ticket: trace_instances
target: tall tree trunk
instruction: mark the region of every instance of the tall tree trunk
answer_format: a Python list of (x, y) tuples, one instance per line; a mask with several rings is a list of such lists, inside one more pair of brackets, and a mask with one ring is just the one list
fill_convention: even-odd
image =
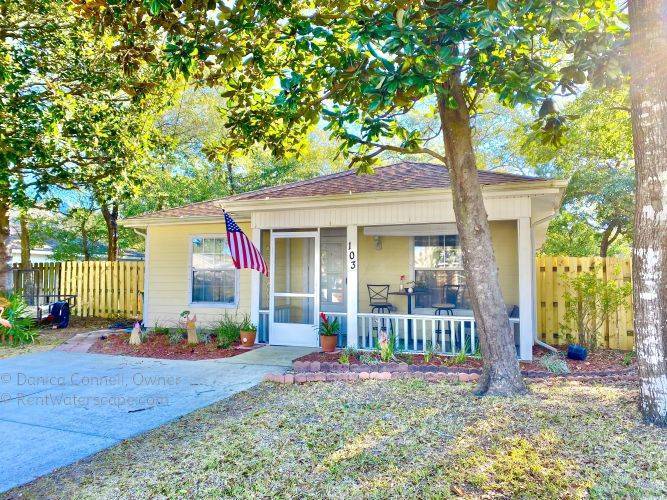
[(27, 210), (21, 210), (19, 215), (20, 229), (21, 255), (21, 269), (31, 269), (31, 250), (28, 217)]
[(119, 206), (117, 202), (113, 202), (109, 205), (105, 203), (100, 204), (102, 213), (105, 221), (107, 232), (107, 260), (112, 261), (116, 261), (118, 257), (118, 224)]
[(11, 271), (10, 263), (11, 257), (8, 246), (10, 233), (9, 217), (10, 209), (9, 203), (7, 201), (0, 199), (0, 293), (10, 294), (12, 290), (10, 285)]
[(631, 35), (631, 108), (636, 178), (636, 197), (634, 225), (633, 270), (634, 292), (634, 323), (640, 383), (640, 407), (646, 421), (667, 426), (667, 174), (667, 63), (667, 0), (632, 0), (629, 4)]
[[(445, 154), (452, 186), (454, 211), (463, 255), (464, 267), (479, 338), (483, 362), (483, 372), (475, 393), (508, 396), (523, 393), (526, 389), (519, 368), (513, 334), (499, 284), (498, 269), (491, 239), (490, 229), (479, 182), (473, 146), (469, 112), (458, 77), (452, 77), (447, 89), (454, 97), (458, 105), (457, 109), (448, 108), (444, 97), (439, 98), (438, 107), (444, 134)], [(521, 314), (530, 314), (530, 311), (521, 311)]]
[(84, 221), (80, 227), (81, 233), (82, 252), (84, 261), (90, 261), (90, 247), (87, 228), (86, 225), (86, 221)]
[(228, 185), (231, 194), (236, 194), (236, 185), (235, 178), (233, 170), (233, 166), (229, 158), (225, 158), (225, 164), (227, 173)]

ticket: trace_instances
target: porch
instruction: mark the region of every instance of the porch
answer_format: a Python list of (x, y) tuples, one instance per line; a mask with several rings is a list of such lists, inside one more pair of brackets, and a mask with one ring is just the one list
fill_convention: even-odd
[[(461, 352), (471, 355), (478, 351), (479, 341), (467, 291), (455, 223), (429, 223), (431, 224), (330, 227), (291, 229), (252, 229), (252, 236), (269, 264), (270, 278), (254, 275), (251, 282), (251, 318), (258, 326), (258, 341), (278, 345), (319, 345), (316, 330), (320, 311), (340, 322), (339, 348), (375, 349), (380, 331), (384, 330), (395, 338), (398, 349), (408, 352), (421, 352), (428, 350), (447, 355), (455, 355)], [(501, 286), (506, 302), (518, 358), (528, 360), (532, 358), (534, 305), (532, 232), (529, 218), (491, 222), (492, 237), (498, 263)], [(386, 300), (392, 305), (389, 310), (375, 308), (369, 285), (387, 286)], [(448, 310), (437, 310), (436, 305), (453, 299), (447, 296), (448, 287), (457, 289), (457, 296)], [(410, 295), (396, 293), (409, 286), (416, 290)]]

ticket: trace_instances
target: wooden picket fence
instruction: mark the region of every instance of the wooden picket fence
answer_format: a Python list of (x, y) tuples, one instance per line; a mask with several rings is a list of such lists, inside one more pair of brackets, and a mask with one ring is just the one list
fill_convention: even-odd
[[(631, 258), (572, 257), (562, 256), (538, 256), (536, 260), (537, 285), (537, 325), (539, 338), (549, 344), (562, 345), (567, 343), (566, 335), (562, 331), (561, 325), (565, 322), (566, 310), (564, 296), (566, 291), (563, 276), (574, 278), (577, 274), (594, 270), (601, 279), (630, 282), (632, 275)], [(632, 310), (632, 297), (628, 297), (627, 304), (609, 317), (601, 329), (601, 339), (606, 347), (618, 349), (631, 350), (634, 346), (634, 334)]]
[(132, 318), (142, 315), (144, 282), (144, 261), (122, 261), (118, 262), (102, 261), (64, 261), (66, 262), (34, 264), (30, 273), (14, 268), (14, 290), (21, 290), (27, 277), (35, 283), (34, 287), (37, 295), (57, 294), (66, 295), (77, 295), (76, 306), (72, 311), (73, 315), (85, 317)]

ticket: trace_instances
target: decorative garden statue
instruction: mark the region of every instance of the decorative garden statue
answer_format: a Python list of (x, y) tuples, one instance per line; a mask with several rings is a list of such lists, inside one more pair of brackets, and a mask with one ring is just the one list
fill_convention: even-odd
[(186, 316), (186, 320), (187, 344), (196, 344), (199, 342), (196, 330), (196, 314), (191, 317)]
[(130, 345), (139, 345), (142, 343), (141, 334), (141, 329), (140, 322), (136, 321), (130, 335), (129, 342)]

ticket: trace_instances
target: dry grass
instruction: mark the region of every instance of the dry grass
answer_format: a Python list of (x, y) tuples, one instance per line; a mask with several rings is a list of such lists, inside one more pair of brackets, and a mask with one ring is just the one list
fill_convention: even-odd
[(558, 380), (531, 384), (531, 395), (515, 399), (472, 398), (469, 384), (426, 383), (417, 379), (387, 382), (371, 381), (356, 384), (322, 383), (299, 386), (265, 384), (124, 443), (83, 462), (67, 467), (13, 492), (9, 496), (75, 498), (256, 497), (343, 498), (523, 497), (527, 498), (632, 497), (661, 497), (667, 495), (667, 431), (642, 424), (637, 413), (637, 390), (626, 382), (609, 385)]
[(39, 330), (39, 335), (34, 343), (17, 346), (12, 346), (0, 345), (0, 359), (36, 352), (41, 352), (50, 350), (68, 340), (76, 334), (100, 329), (108, 327), (114, 320), (102, 318), (88, 317), (89, 318), (71, 317), (69, 327), (64, 329), (53, 329), (49, 327), (44, 327)]

